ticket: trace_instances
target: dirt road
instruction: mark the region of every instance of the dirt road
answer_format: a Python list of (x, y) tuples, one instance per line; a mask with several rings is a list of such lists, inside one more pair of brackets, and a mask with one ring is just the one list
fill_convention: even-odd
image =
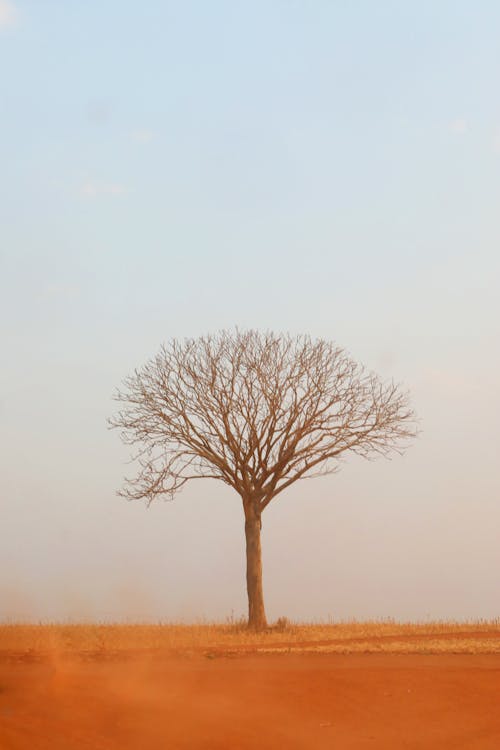
[(194, 655), (182, 658), (159, 653), (108, 659), (68, 658), (54, 654), (39, 661), (4, 654), (0, 664), (0, 750), (175, 750), (272, 749), (405, 750), (498, 750), (500, 746), (500, 655), (393, 655), (389, 654), (313, 655), (251, 655), (229, 658)]

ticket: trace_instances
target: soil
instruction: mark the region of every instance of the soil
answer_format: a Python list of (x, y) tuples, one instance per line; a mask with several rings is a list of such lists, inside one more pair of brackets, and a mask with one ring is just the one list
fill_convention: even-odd
[(96, 654), (78, 655), (2, 652), (0, 659), (0, 750), (225, 750), (273, 749), (298, 750), (498, 750), (500, 746), (500, 654), (462, 655), (338, 654), (270, 655), (243, 654), (232, 658), (217, 653), (176, 656), (163, 652), (109, 656)]

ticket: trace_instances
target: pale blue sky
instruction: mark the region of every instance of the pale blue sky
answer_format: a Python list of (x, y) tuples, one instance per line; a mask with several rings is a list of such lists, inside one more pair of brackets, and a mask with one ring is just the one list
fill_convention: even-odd
[(409, 386), (424, 434), (403, 459), (371, 464), (349, 460), (339, 476), (296, 485), (267, 510), (264, 519), (264, 585), (270, 617), (498, 617), (500, 497), (497, 422), (500, 411), (500, 255), (500, 5), (495, 2), (165, 2), (0, 0), (0, 292), (2, 352), (0, 407), (2, 494), (0, 507), (0, 617), (220, 617), (245, 611), (242, 511), (237, 497), (213, 482), (186, 489), (174, 502), (147, 510), (115, 497), (128, 455), (104, 420), (115, 409), (110, 397), (124, 376), (156, 351), (161, 341), (239, 325), (332, 338), (370, 367)]

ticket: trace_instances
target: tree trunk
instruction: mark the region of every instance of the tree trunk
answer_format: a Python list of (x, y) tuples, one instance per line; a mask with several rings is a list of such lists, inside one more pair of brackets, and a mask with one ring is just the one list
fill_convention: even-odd
[(257, 630), (264, 630), (267, 626), (264, 604), (262, 580), (261, 539), (261, 513), (256, 503), (251, 501), (244, 503), (245, 517), (246, 557), (246, 571), (248, 602), (248, 627)]

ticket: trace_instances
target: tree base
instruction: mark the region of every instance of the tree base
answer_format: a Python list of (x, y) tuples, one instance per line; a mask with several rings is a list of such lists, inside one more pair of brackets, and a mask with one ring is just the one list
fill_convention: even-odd
[(269, 628), (267, 621), (257, 622), (250, 622), (250, 620), (247, 624), (247, 630), (254, 632), (262, 632), (268, 630)]

